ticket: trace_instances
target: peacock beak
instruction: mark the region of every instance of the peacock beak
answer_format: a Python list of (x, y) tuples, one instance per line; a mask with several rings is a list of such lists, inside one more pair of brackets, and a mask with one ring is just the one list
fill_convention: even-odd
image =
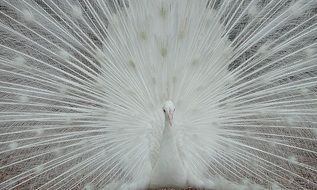
[(172, 123), (173, 119), (173, 112), (170, 111), (168, 114), (168, 119), (170, 127), (171, 127), (173, 122)]

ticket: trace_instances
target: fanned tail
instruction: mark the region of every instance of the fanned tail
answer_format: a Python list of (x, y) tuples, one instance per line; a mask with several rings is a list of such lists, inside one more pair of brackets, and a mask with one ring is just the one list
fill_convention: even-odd
[(32, 188), (43, 189), (63, 189), (84, 188), (88, 189), (119, 188), (144, 189), (147, 185), (148, 177), (159, 149), (164, 119), (161, 106), (169, 98), (176, 104), (175, 123), (177, 131), (178, 146), (185, 165), (190, 173), (191, 184), (208, 188), (240, 187), (282, 189), (316, 189), (317, 164), (316, 91), (317, 82), (316, 63), (317, 6), (314, 0), (289, 1), (285, 0), (174, 0), (126, 0), (114, 1), (98, 0), (94, 1), (58, 0), (1, 0), (0, 8), (0, 189)]

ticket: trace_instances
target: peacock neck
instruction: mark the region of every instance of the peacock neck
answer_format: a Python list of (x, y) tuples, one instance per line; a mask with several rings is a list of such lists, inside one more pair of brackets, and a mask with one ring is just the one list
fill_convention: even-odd
[(186, 185), (186, 172), (177, 147), (176, 140), (176, 133), (174, 127), (174, 125), (170, 126), (168, 121), (166, 120), (160, 144), (160, 150), (157, 162), (153, 171), (151, 178), (151, 187), (154, 188), (160, 187), (163, 183), (165, 186), (178, 187), (182, 187)]
[[(167, 119), (165, 119), (165, 124), (163, 132), (162, 141), (161, 141), (162, 143), (167, 141), (173, 141), (174, 143), (175, 139), (174, 134), (175, 132), (173, 124), (171, 127)], [(168, 142), (170, 143), (172, 142)]]
[(175, 156), (176, 155), (178, 155), (178, 149), (177, 151), (175, 132), (174, 126), (170, 126), (168, 121), (165, 121), (165, 126), (164, 128), (162, 137), (160, 145), (161, 149), (160, 152), (164, 154), (169, 153)]

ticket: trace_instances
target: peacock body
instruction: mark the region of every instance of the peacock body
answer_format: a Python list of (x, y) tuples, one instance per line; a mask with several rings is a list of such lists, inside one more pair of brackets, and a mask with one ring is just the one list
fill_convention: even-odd
[(317, 189), (317, 179), (317, 2), (312, 0), (96, 0), (0, 0), (0, 185), (0, 189), (137, 189), (172, 187), (184, 188), (189, 187), (209, 189)]

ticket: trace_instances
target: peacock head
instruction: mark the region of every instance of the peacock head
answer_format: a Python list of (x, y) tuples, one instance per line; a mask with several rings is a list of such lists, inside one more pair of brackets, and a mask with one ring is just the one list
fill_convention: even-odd
[(165, 116), (165, 120), (167, 120), (169, 124), (170, 128), (172, 126), (173, 122), (173, 118), (175, 110), (175, 107), (172, 101), (169, 100), (165, 102), (163, 107), (163, 111)]

